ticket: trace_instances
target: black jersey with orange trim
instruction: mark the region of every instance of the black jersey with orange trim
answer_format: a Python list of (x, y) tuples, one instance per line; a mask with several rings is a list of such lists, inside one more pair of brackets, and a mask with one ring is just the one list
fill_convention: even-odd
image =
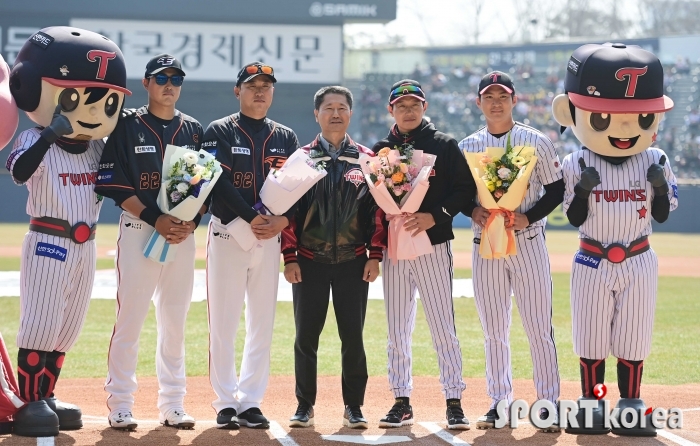
[[(158, 211), (157, 198), (160, 188), (165, 147), (169, 144), (185, 147), (197, 151), (201, 148), (204, 133), (201, 125), (197, 120), (176, 110), (173, 120), (164, 129), (145, 106), (137, 110), (135, 115), (119, 120), (115, 129), (107, 140), (100, 162), (95, 190), (99, 194), (112, 198), (117, 206), (121, 206), (124, 201), (134, 195), (148, 208)], [(162, 127), (162, 134), (158, 127)]]
[(271, 168), (280, 168), (291, 154), (299, 148), (297, 136), (291, 129), (269, 119), (265, 119), (265, 125), (257, 132), (242, 119), (240, 112), (212, 122), (205, 132), (202, 148), (215, 156), (222, 166), (222, 174), (219, 181), (233, 184), (234, 188), (222, 188), (223, 184), (214, 187), (211, 209), (212, 214), (220, 219), (224, 225), (239, 216), (249, 222), (258, 214), (252, 209), (259, 199), (259, 193)]

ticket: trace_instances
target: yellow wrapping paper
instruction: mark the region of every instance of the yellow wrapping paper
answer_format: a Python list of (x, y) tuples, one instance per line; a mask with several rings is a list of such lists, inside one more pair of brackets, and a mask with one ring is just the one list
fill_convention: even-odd
[(486, 183), (482, 178), (486, 172), (479, 162), (486, 154), (494, 160), (502, 157), (506, 149), (499, 147), (487, 147), (484, 152), (473, 153), (464, 151), (464, 155), (475, 180), (480, 205), (489, 210), (491, 214), (482, 232), (479, 253), (483, 259), (500, 259), (517, 253), (513, 231), (512, 227), (506, 229), (505, 222), (505, 217), (513, 212), (521, 203), (527, 190), (530, 176), (537, 162), (536, 151), (534, 147), (520, 146), (512, 148), (516, 154), (522, 149), (521, 156), (532, 156), (525, 168), (513, 182), (506, 193), (497, 202), (488, 189)]

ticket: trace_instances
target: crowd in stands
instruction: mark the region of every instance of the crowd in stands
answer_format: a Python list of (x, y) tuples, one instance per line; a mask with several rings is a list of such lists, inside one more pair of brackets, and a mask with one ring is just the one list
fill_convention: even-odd
[[(408, 77), (420, 81), (426, 92), (429, 106), (426, 116), (441, 130), (460, 140), (485, 124), (484, 119), (476, 104), (477, 87), (481, 78), (489, 69), (485, 67), (457, 67), (450, 69), (440, 69), (434, 66), (424, 69), (417, 68), (412, 74), (366, 74), (357, 99), (360, 125), (359, 130), (353, 137), (359, 142), (371, 147), (375, 142), (385, 136), (393, 121), (386, 108), (388, 92), (393, 82)], [(700, 88), (691, 87), (690, 106), (678, 101), (677, 95), (685, 97), (686, 92), (676, 86), (684, 83), (684, 88), (689, 84), (698, 85), (697, 80), (700, 75), (700, 67), (692, 67), (687, 60), (681, 60), (674, 65), (666, 66), (665, 84), (667, 93), (677, 104), (681, 104), (682, 110), (672, 110), (661, 123), (657, 145), (669, 154), (674, 171), (679, 178), (700, 179)], [(562, 157), (578, 149), (580, 145), (570, 129), (560, 134), (560, 126), (552, 117), (551, 104), (554, 97), (563, 92), (564, 70), (557, 67), (535, 70), (530, 65), (515, 66), (508, 71), (514, 82), (518, 99), (513, 114), (516, 120), (539, 129), (551, 139)]]

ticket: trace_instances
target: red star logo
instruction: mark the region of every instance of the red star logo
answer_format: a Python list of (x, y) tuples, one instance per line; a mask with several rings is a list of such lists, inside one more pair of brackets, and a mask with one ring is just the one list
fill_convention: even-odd
[(656, 142), (657, 140), (657, 133), (654, 133), (652, 137), (652, 142)]
[(642, 208), (637, 210), (637, 211), (639, 214), (639, 219), (642, 219), (646, 217), (647, 211), (646, 207), (644, 205)]

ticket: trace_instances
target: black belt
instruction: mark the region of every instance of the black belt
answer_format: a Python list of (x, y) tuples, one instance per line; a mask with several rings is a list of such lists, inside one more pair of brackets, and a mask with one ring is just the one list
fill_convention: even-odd
[(41, 217), (39, 218), (31, 218), (29, 229), (32, 231), (55, 236), (67, 238), (78, 244), (82, 244), (89, 240), (94, 240), (96, 231), (96, 224), (91, 226), (86, 223), (82, 222), (77, 223), (71, 226), (68, 221), (50, 217)]
[(590, 239), (580, 239), (580, 247), (579, 251), (586, 255), (603, 258), (613, 263), (620, 263), (626, 259), (644, 253), (650, 249), (650, 245), (647, 235), (631, 242), (627, 248), (624, 244), (616, 243), (611, 244), (605, 248), (600, 242)]

